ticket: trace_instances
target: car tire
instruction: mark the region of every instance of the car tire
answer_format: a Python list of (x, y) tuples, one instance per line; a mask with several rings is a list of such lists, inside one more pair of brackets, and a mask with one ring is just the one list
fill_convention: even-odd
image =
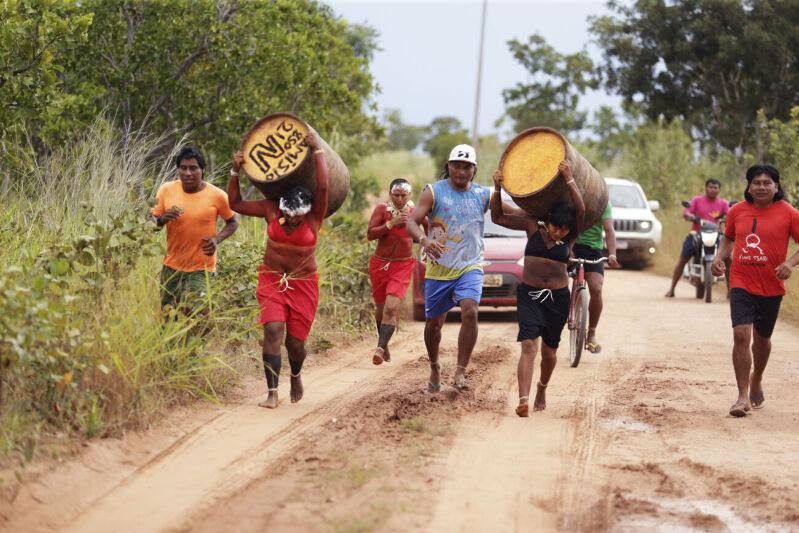
[(424, 304), (413, 304), (413, 319), (416, 321), (426, 321)]

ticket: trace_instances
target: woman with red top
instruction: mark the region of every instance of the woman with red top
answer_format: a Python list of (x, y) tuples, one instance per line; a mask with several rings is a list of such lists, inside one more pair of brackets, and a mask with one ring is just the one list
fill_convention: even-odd
[(400, 303), (406, 292), (410, 282), (415, 261), (412, 252), (413, 240), (405, 228), (414, 203), (409, 201), (411, 186), (407, 180), (399, 178), (393, 180), (389, 186), (390, 198), (389, 202), (377, 206), (371, 216), (368, 227), (367, 236), (368, 240), (379, 240), (369, 267), (373, 298), (376, 305), (375, 316), (378, 332), (378, 344), (373, 355), (373, 364), (378, 365), (390, 361), (388, 343), (396, 328)]
[(739, 397), (728, 412), (735, 417), (743, 417), (752, 409), (762, 409), (765, 399), (762, 386), (762, 377), (770, 355), (772, 334), (777, 318), (782, 297), (785, 293), (784, 281), (790, 277), (793, 269), (799, 262), (799, 250), (786, 260), (790, 238), (799, 243), (799, 212), (785, 201), (778, 170), (770, 165), (754, 165), (747, 170), (746, 177), (748, 184), (744, 194), (746, 201), (735, 204), (729, 211), (720, 249), (712, 265), (713, 274), (724, 275), (725, 261), (732, 254), (732, 264), (730, 274), (730, 306), (734, 340), (732, 356)]
[(318, 139), (312, 132), (306, 136), (307, 145), (313, 150), (316, 167), (316, 191), (312, 193), (303, 187), (295, 187), (281, 194), (278, 202), (268, 199), (253, 201), (242, 201), (238, 178), (244, 155), (238, 151), (234, 156), (227, 190), (231, 209), (240, 214), (264, 218), (267, 222), (267, 243), (262, 264), (259, 269), (259, 282), (256, 294), (261, 308), (260, 324), (264, 324), (264, 334), (262, 355), (269, 396), (259, 406), (276, 409), (278, 402), (278, 382), (281, 366), (280, 346), (284, 336), (291, 372), (290, 398), (292, 403), (299, 401), (304, 393), (300, 373), (307, 353), (305, 344), (318, 307), (319, 282), (315, 252), (319, 231), (328, 207), (328, 169)]

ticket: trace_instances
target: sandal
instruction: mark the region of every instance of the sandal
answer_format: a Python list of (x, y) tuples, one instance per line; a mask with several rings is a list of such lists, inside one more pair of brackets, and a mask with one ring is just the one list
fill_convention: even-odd
[(758, 393), (750, 393), (749, 397), (752, 409), (757, 409), (755, 410), (763, 409), (765, 400), (764, 394), (762, 391)]
[(749, 406), (746, 402), (742, 401), (737, 401), (730, 409), (729, 414), (733, 417), (745, 417), (750, 410)]
[(383, 363), (384, 361), (384, 349), (380, 347), (375, 347), (372, 361), (374, 365), (379, 365)]
[(428, 381), (428, 385), (427, 390), (428, 393), (432, 394), (440, 392), (441, 388), (440, 375), (441, 369), (441, 365), (438, 361), (434, 363), (430, 363), (431, 368), (437, 368), (439, 372), (439, 383), (435, 384), (431, 381)]
[[(586, 341), (585, 345), (585, 349), (591, 353), (594, 354), (600, 353), (602, 349), (601, 345), (595, 340), (590, 341)], [(595, 329), (589, 327), (588, 332), (595, 332)]]
[(530, 398), (527, 396), (523, 396), (519, 398), (519, 404), (515, 410), (517, 416), (522, 417), (529, 417), (529, 406), (527, 400)]

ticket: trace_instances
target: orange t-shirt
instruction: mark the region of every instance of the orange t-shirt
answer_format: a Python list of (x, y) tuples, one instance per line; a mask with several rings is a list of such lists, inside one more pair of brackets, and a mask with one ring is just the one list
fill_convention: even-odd
[(766, 208), (759, 208), (747, 202), (739, 202), (730, 209), (727, 218), (725, 232), (726, 239), (734, 240), (730, 280), (730, 288), (742, 288), (751, 294), (761, 296), (776, 296), (785, 294), (784, 282), (776, 277), (775, 268), (785, 262), (790, 238), (799, 243), (799, 212), (785, 201), (778, 201)]
[(184, 193), (180, 180), (174, 180), (161, 185), (157, 193), (157, 205), (150, 210), (154, 216), (161, 216), (174, 205), (184, 210), (178, 219), (166, 223), (167, 237), (167, 252), (163, 264), (173, 269), (184, 272), (191, 272), (205, 270), (213, 272), (216, 267), (216, 254), (209, 256), (202, 251), (202, 238), (215, 236), (217, 216), (226, 220), (233, 219), (234, 213), (229, 206), (227, 194), (222, 190), (207, 182), (201, 191), (194, 193)]

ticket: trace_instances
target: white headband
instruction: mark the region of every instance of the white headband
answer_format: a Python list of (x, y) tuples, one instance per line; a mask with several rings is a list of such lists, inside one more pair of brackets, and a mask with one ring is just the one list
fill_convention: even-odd
[(399, 182), (401, 183), (397, 183), (391, 187), (391, 192), (394, 192), (395, 189), (399, 189), (407, 193), (410, 193), (412, 189), (410, 183), (406, 182)]
[(280, 198), (279, 205), (280, 210), (285, 214), (289, 216), (297, 216), (304, 215), (310, 212), (311, 208), (312, 207), (310, 203), (305, 203), (294, 209), (289, 208), (286, 203), (284, 198)]

